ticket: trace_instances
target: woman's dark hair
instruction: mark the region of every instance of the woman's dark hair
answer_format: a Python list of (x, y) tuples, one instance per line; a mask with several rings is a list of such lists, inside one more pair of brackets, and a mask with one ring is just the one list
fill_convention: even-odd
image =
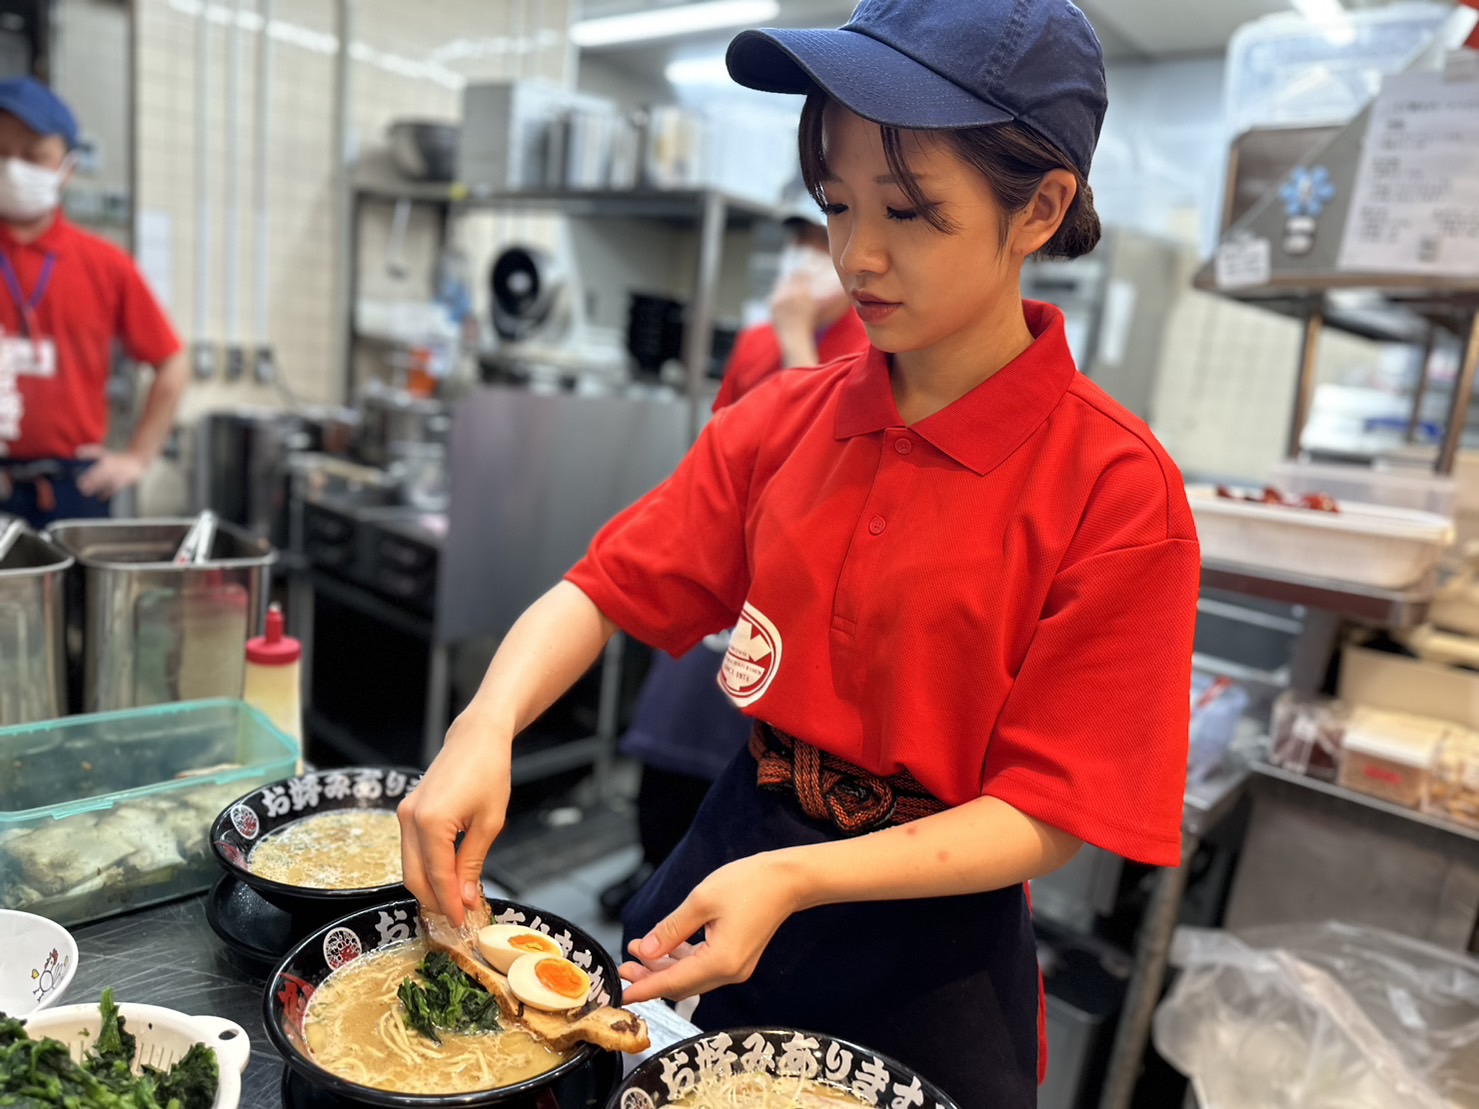
[[(1092, 192), (1085, 179), (1062, 152), (1027, 125), (1014, 121), (1002, 124), (938, 132), (955, 154), (982, 174), (1002, 208), (1001, 233), (1004, 243), (1011, 218), (1031, 204), (1046, 173), (1063, 168), (1073, 173), (1079, 189), (1058, 230), (1036, 254), (1046, 258), (1075, 258), (1093, 251), (1101, 236), (1100, 220), (1094, 208)], [(805, 99), (798, 135), (802, 176), (808, 190), (820, 206), (825, 203), (824, 184), (829, 175), (823, 143), (823, 116), (830, 97), (814, 87)], [(955, 228), (929, 201), (908, 166), (904, 153), (901, 129), (884, 125), (881, 129), (885, 155), (894, 176), (923, 219), (934, 229), (948, 233)]]

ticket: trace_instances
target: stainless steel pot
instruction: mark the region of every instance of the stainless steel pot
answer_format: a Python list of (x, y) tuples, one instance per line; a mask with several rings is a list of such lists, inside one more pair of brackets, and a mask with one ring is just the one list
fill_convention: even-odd
[(198, 508), (214, 510), (220, 517), (280, 546), (285, 542), (289, 454), (311, 446), (310, 426), (303, 418), (288, 412), (268, 409), (240, 408), (208, 413), (200, 419), (196, 429), (195, 470)]
[(396, 390), (381, 386), (371, 386), (363, 392), (360, 399), (361, 422), (358, 455), (363, 462), (376, 466), (389, 466), (394, 460), (393, 443), (447, 443), (450, 435), (451, 418), (447, 407), (440, 401), (414, 397), (402, 390)]
[(0, 726), (48, 720), (64, 715), (67, 708), (64, 603), (64, 580), (75, 559), (42, 537), (24, 530), (0, 560)]
[(49, 533), (56, 546), (76, 559), (68, 583), (68, 624), (76, 631), (72, 671), (80, 680), (80, 698), (73, 698), (79, 711), (94, 712), (213, 697), (240, 698), (243, 689), (245, 640), (258, 631), (266, 603), (270, 569), (277, 556), (269, 544), (228, 523), (219, 522), (206, 560), (177, 566), (171, 559), (195, 521), (188, 519), (72, 521), (53, 524)]
[(451, 182), (456, 174), (460, 127), (456, 124), (438, 121), (410, 120), (396, 120), (389, 126), (387, 135), (394, 164), (403, 173), (416, 180), (443, 182)]
[(304, 423), (309, 439), (308, 450), (326, 455), (347, 459), (353, 455), (360, 428), (361, 418), (360, 413), (352, 407), (324, 405), (304, 407), (298, 414)]

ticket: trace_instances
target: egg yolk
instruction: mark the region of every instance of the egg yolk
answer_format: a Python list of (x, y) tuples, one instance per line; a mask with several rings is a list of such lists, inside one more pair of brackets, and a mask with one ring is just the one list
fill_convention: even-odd
[(561, 960), (552, 959), (539, 962), (535, 969), (535, 974), (540, 983), (554, 992), (565, 997), (577, 997), (589, 988), (585, 977), (578, 969)]
[(509, 947), (528, 952), (545, 952), (549, 950), (549, 944), (541, 938), (533, 935), (526, 934), (512, 937), (508, 942)]

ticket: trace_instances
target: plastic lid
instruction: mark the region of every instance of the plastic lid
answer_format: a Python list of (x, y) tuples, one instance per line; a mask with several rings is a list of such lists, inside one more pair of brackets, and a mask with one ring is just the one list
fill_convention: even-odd
[(298, 661), (301, 656), (301, 645), (297, 639), (284, 634), (284, 618), (279, 604), (272, 604), (269, 608), (266, 619), (266, 635), (248, 640), (246, 644), (246, 658), (248, 662), (261, 665), (287, 665)]
[(1353, 714), (1343, 740), (1344, 750), (1399, 764), (1419, 768), (1430, 768), (1439, 742), (1444, 738), (1448, 728), (1443, 722), (1410, 715), (1361, 708)]

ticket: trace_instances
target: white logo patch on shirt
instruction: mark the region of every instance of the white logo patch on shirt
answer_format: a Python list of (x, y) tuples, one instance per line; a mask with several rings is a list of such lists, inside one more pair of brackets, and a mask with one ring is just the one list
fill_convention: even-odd
[(749, 706), (763, 696), (778, 671), (782, 650), (781, 637), (774, 623), (747, 602), (733, 632), (718, 677), (719, 684), (728, 697), (739, 707)]

